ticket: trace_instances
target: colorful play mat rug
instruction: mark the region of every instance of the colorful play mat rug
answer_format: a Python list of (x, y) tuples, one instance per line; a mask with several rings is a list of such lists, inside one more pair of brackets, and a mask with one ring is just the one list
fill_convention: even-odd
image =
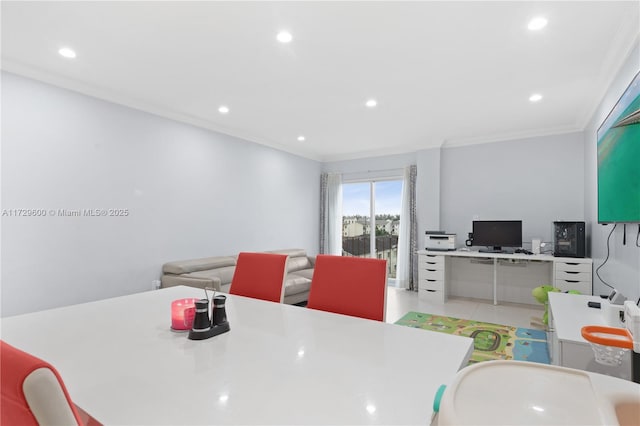
[(550, 364), (547, 348), (546, 331), (502, 325), (415, 312), (409, 312), (394, 324), (474, 338), (474, 349), (469, 364), (491, 360), (518, 360)]

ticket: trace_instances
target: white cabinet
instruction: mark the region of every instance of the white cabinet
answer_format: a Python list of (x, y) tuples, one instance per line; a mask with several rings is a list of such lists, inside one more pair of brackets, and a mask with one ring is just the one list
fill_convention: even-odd
[(418, 287), (419, 299), (422, 301), (444, 304), (447, 298), (445, 283), (447, 262), (444, 255), (424, 254), (420, 253), (418, 256)]
[[(419, 250), (418, 255), (418, 283), (419, 299), (427, 302), (446, 303), (449, 294), (458, 295), (454, 288), (452, 292), (452, 283), (460, 273), (460, 263), (455, 260), (468, 260), (467, 264), (477, 263), (480, 268), (475, 268), (479, 273), (479, 279), (475, 281), (475, 276), (469, 280), (492, 286), (492, 291), (494, 304), (498, 305), (498, 294), (502, 293), (502, 299), (520, 303), (532, 303), (531, 290), (538, 285), (552, 284), (564, 291), (576, 290), (586, 295), (592, 295), (592, 260), (587, 258), (577, 258), (555, 257), (546, 254), (530, 255), (522, 253), (486, 253), (465, 250), (451, 251), (437, 251)], [(481, 274), (486, 270), (487, 261), (493, 265), (492, 282), (487, 282)], [(504, 267), (505, 263), (508, 266), (520, 264), (524, 266), (532, 266), (517, 273)], [(477, 295), (476, 287), (471, 284), (468, 289), (471, 297), (484, 297)], [(499, 270), (503, 284), (499, 284)]]
[(603, 310), (609, 302), (596, 296), (567, 294), (563, 293), (549, 293), (549, 327), (547, 336), (549, 353), (552, 364), (604, 374), (630, 380), (631, 376), (631, 360), (630, 351), (625, 355), (621, 366), (606, 366), (596, 362), (591, 345), (581, 336), (581, 328), (586, 325), (608, 325), (601, 309), (588, 307), (588, 302), (592, 301), (601, 303)]
[(554, 261), (554, 286), (560, 289), (561, 291), (576, 290), (585, 295), (592, 295), (592, 259), (578, 258), (556, 258)]

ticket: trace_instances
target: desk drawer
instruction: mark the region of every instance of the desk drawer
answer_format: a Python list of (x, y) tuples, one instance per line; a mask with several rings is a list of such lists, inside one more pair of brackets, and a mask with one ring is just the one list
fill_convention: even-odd
[(556, 270), (556, 274), (555, 276), (556, 280), (582, 281), (591, 281), (592, 277), (590, 272), (582, 272), (560, 271)]
[(419, 270), (444, 270), (445, 266), (444, 262), (434, 262), (431, 260), (422, 260), (422, 258), (419, 262), (418, 266)]
[(442, 280), (426, 279), (421, 279), (419, 280), (419, 284), (418, 286), (420, 290), (433, 290), (440, 291), (444, 290), (444, 281)]
[(445, 259), (443, 255), (430, 255), (426, 254), (424, 255), (419, 255), (419, 262), (421, 263), (423, 262), (433, 264), (440, 264), (444, 265)]
[(444, 280), (444, 269), (419, 269), (418, 274), (419, 274), (418, 279), (419, 277), (419, 280), (427, 279), (432, 280)]
[(592, 281), (582, 281), (560, 280), (555, 280), (555, 287), (559, 288), (562, 291), (576, 290), (585, 295), (592, 295)]
[(580, 272), (591, 273), (592, 269), (592, 263), (562, 262), (554, 262), (556, 272), (564, 271), (571, 272)]
[(419, 300), (423, 302), (435, 303), (442, 304), (446, 302), (446, 299), (444, 291), (428, 290), (419, 289)]

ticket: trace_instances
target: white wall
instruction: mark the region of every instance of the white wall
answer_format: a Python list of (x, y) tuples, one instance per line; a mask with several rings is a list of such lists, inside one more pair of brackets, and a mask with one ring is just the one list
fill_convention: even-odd
[(48, 213), (46, 217), (2, 217), (2, 316), (10, 315), (149, 290), (151, 281), (160, 277), (162, 264), (166, 261), (236, 253), (242, 250), (263, 250), (300, 247), (315, 255), (318, 249), (320, 163), (245, 141), (106, 102), (7, 73), (2, 73), (2, 211), (13, 209), (129, 209), (128, 217), (56, 217)]
[[(635, 75), (640, 69), (640, 46), (636, 43), (627, 60), (612, 82), (606, 94), (586, 127), (584, 140), (585, 146), (585, 174), (584, 178), (586, 191), (585, 204), (585, 213), (591, 240), (591, 256), (594, 260), (594, 269), (602, 264), (607, 254), (607, 238), (614, 225), (598, 225), (597, 220), (597, 130)], [(640, 296), (640, 248), (635, 246), (639, 224), (627, 224), (627, 244), (623, 246), (623, 226), (619, 224), (610, 239), (610, 257), (606, 265), (600, 269), (600, 276), (608, 283), (632, 300), (637, 300)], [(611, 289), (602, 283), (598, 277), (594, 275), (594, 294), (609, 294)], [(637, 160), (640, 168), (640, 159)]]
[(441, 228), (450, 233), (456, 233), (458, 246), (463, 246), (468, 234), (472, 229), (472, 220), (523, 220), (523, 247), (530, 248), (532, 238), (539, 237), (546, 241), (552, 241), (552, 222), (559, 220), (584, 220), (584, 193), (583, 180), (584, 172), (583, 133), (566, 134), (459, 147), (444, 148), (442, 152), (441, 175)]

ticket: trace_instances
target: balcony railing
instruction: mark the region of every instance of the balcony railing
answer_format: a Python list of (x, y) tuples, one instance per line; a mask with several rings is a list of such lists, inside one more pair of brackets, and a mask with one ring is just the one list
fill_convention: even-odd
[[(387, 259), (387, 272), (389, 278), (395, 278), (397, 267), (397, 253), (398, 235), (383, 235), (375, 237), (375, 249), (376, 259)], [(371, 257), (370, 243), (371, 243), (370, 235), (362, 235), (354, 237), (343, 237), (342, 244), (343, 256), (366, 257)]]

